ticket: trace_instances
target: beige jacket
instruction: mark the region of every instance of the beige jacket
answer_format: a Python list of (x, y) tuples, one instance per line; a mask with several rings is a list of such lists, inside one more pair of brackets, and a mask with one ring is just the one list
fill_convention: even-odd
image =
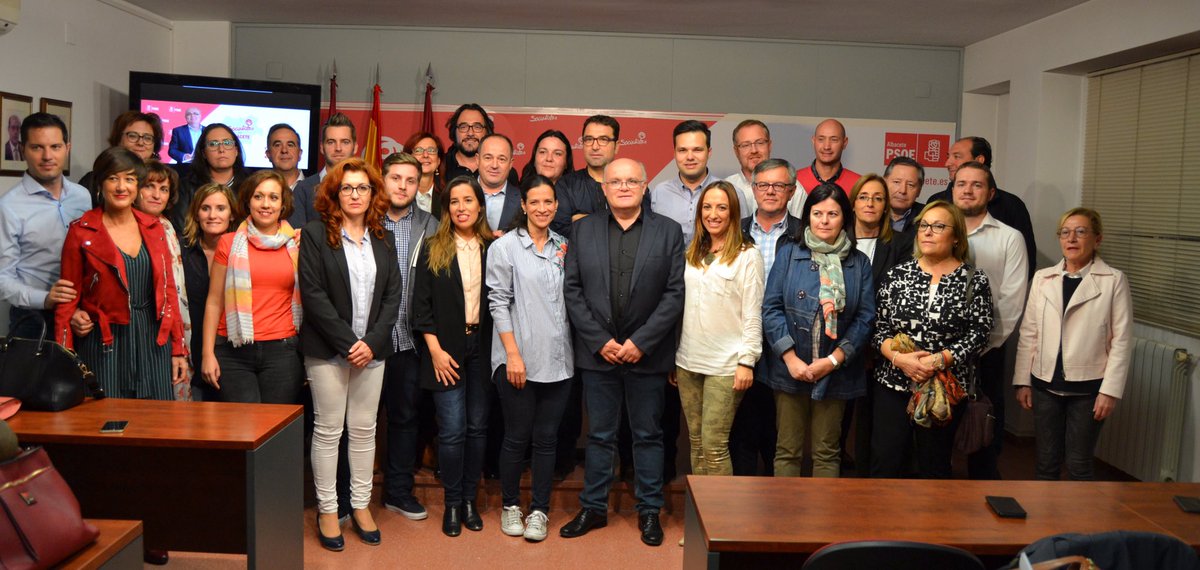
[(1122, 397), (1132, 353), (1132, 303), (1128, 281), (1122, 272), (1113, 268), (1096, 255), (1089, 271), (1076, 290), (1064, 312), (1062, 299), (1063, 261), (1037, 272), (1033, 277), (1021, 327), (1013, 380), (1013, 386), (1029, 386), (1031, 375), (1048, 382), (1052, 379), (1061, 340), (1063, 344), (1064, 377), (1068, 381), (1103, 379), (1099, 392), (1115, 398)]

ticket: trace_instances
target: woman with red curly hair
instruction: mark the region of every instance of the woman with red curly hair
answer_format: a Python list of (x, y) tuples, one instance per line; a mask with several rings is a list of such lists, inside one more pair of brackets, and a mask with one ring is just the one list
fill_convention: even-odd
[(318, 507), (318, 536), (323, 547), (337, 552), (344, 548), (337, 511), (336, 468), (343, 425), (348, 431), (348, 460), (351, 473), (350, 494), (353, 527), (364, 544), (379, 545), (381, 534), (368, 509), (372, 483), (376, 423), (386, 358), (393, 353), (392, 331), (397, 319), (403, 291), (393, 236), (382, 224), (390, 203), (379, 173), (359, 158), (350, 158), (329, 169), (318, 190), (314, 206), (323, 219), (307, 223), (300, 249), (299, 273), (305, 318), (301, 328), (301, 350), (310, 381), (315, 416), (311, 456)]

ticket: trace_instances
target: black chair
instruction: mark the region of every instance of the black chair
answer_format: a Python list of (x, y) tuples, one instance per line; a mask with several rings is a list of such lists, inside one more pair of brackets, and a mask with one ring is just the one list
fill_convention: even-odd
[(875, 568), (893, 570), (984, 570), (984, 565), (974, 554), (958, 548), (934, 544), (904, 541), (853, 541), (827, 545), (811, 555), (803, 566), (803, 570), (839, 570)]

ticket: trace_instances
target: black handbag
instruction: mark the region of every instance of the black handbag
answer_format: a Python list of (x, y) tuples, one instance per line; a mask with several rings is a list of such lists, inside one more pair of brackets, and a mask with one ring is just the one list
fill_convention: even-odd
[(79, 358), (76, 353), (47, 338), (47, 325), (40, 316), (29, 315), (10, 325), (10, 330), (15, 329), (17, 324), (29, 318), (35, 318), (42, 321), (42, 330), (39, 339), (29, 339), (14, 337), (11, 333), (0, 342), (0, 395), (18, 398), (25, 409), (37, 411), (61, 411), (82, 403), (88, 391), (95, 400), (105, 398), (103, 390), (98, 384), (94, 374)]

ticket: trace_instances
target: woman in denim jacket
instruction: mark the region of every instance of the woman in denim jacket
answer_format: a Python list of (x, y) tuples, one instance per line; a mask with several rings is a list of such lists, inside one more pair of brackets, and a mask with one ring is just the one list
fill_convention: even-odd
[(846, 400), (863, 396), (867, 387), (862, 352), (867, 345), (875, 314), (874, 292), (869, 258), (857, 250), (847, 228), (854, 228), (854, 212), (844, 191), (835, 185), (823, 184), (810, 193), (803, 208), (800, 233), (781, 243), (767, 281), (763, 307), (763, 326), (768, 344), (766, 383), (774, 389), (778, 437), (774, 466), (776, 476), (799, 476), (803, 447), (808, 430), (812, 431), (813, 477), (839, 477), (840, 464), (840, 428)]

